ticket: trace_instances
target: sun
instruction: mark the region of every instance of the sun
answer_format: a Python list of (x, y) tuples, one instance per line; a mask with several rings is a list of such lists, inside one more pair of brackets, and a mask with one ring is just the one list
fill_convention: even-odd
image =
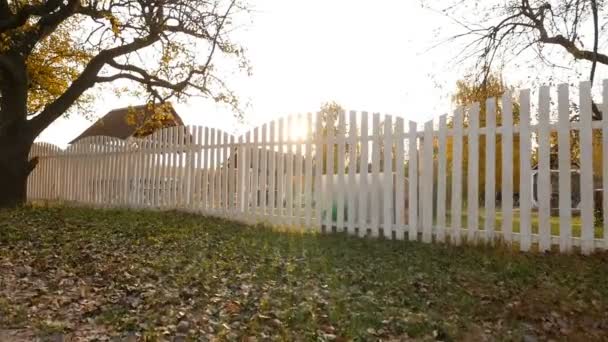
[(298, 140), (302, 140), (306, 138), (308, 130), (308, 126), (306, 122), (303, 118), (299, 117), (300, 118), (296, 117), (295, 120), (292, 121), (291, 126), (288, 130), (290, 138), (293, 139)]

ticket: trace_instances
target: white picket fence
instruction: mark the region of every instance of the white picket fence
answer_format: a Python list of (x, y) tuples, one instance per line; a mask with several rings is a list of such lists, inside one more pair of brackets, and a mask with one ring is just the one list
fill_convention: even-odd
[[(30, 155), (40, 157), (39, 165), (28, 180), (28, 199), (33, 200), (58, 200), (104, 207), (178, 209), (251, 222), (260, 222), (294, 228), (344, 232), (355, 235), (453, 243), (515, 243), (522, 251), (558, 249), (566, 253), (577, 247), (585, 254), (608, 247), (608, 201), (603, 201), (603, 225), (596, 225), (594, 213), (592, 154), (594, 147), (608, 152), (608, 120), (592, 121), (590, 83), (582, 82), (579, 89), (580, 122), (570, 122), (568, 85), (559, 85), (556, 110), (552, 111), (549, 87), (540, 87), (537, 120), (531, 121), (530, 90), (519, 92), (519, 125), (514, 125), (511, 93), (486, 102), (486, 126), (479, 125), (480, 104), (457, 109), (452, 117), (440, 116), (437, 126), (429, 120), (420, 131), (418, 124), (410, 121), (407, 126), (402, 118), (357, 112), (341, 113), (335, 122), (318, 114), (291, 116), (265, 124), (239, 137), (211, 128), (196, 126), (166, 128), (143, 139), (120, 140), (106, 137), (87, 137), (64, 150), (52, 145), (37, 142)], [(551, 178), (549, 141), (551, 132), (557, 132), (559, 148), (559, 176), (559, 197), (559, 217), (552, 217), (550, 205)], [(571, 131), (577, 131), (580, 137), (580, 212), (573, 213), (571, 199)], [(532, 205), (532, 152), (538, 156), (537, 208)], [(479, 187), (479, 143), (485, 138), (485, 190)], [(603, 196), (608, 190), (608, 158), (602, 158)], [(514, 139), (519, 136), (520, 164), (514, 164)], [(592, 130), (602, 130), (601, 146), (593, 146)], [(608, 82), (604, 82), (602, 108), (608, 103)], [(501, 108), (502, 125), (497, 127), (496, 104)], [(502, 179), (495, 179), (495, 167), (502, 165)], [(514, 183), (514, 168), (519, 168), (519, 184)], [(494, 201), (499, 183), (501, 188), (500, 203)], [(463, 166), (464, 145), (468, 147), (468, 158)], [(496, 155), (497, 136), (503, 153)], [(580, 226), (572, 225), (580, 213)], [(519, 188), (519, 204), (513, 201)], [(557, 120), (551, 120), (550, 113), (557, 113)], [(481, 201), (482, 190), (486, 200)]]

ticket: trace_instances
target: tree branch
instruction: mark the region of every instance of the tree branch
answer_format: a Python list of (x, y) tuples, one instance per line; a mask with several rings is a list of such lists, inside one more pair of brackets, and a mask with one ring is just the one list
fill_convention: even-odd
[(98, 74), (104, 66), (115, 58), (151, 45), (158, 41), (159, 37), (157, 34), (141, 39), (137, 39), (130, 43), (107, 50), (102, 51), (90, 61), (80, 75), (58, 99), (46, 106), (42, 112), (30, 120), (31, 127), (35, 135), (37, 135), (68, 110), (71, 105), (87, 90), (94, 85)]

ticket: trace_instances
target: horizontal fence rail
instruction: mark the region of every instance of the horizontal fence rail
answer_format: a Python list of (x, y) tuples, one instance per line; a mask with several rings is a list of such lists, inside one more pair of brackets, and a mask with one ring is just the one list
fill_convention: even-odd
[[(571, 122), (570, 90), (567, 85), (559, 85), (553, 98), (549, 87), (539, 88), (537, 103), (532, 103), (530, 90), (489, 99), (420, 125), (402, 118), (364, 112), (288, 116), (265, 124), (237, 137), (217, 129), (198, 126), (181, 126), (162, 129), (145, 138), (123, 140), (102, 136), (84, 138), (63, 150), (48, 143), (35, 143), (30, 154), (39, 158), (39, 164), (28, 179), (28, 200), (57, 200), (103, 207), (177, 209), (240, 220), (251, 223), (261, 222), (300, 229), (345, 232), (353, 235), (452, 243), (491, 244), (498, 242), (517, 245), (523, 252), (528, 250), (569, 252), (575, 247), (585, 254), (608, 247), (608, 203), (604, 199), (608, 188), (608, 125), (608, 119), (592, 121), (591, 83), (583, 81), (578, 89), (579, 121)], [(605, 80), (600, 111), (608, 113), (608, 84)]]

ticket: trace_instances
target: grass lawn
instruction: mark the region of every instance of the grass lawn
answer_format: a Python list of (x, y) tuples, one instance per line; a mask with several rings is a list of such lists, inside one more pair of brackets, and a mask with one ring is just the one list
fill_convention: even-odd
[(278, 232), (264, 227), (251, 227), (222, 220), (172, 212), (112, 211), (55, 207), (0, 211), (0, 341), (65, 337), (77, 340), (105, 340), (116, 338), (160, 340), (184, 337), (188, 340), (372, 340), (506, 340), (539, 339), (600, 340), (608, 338), (608, 255), (578, 256), (521, 254), (503, 249), (433, 245), (419, 243), (352, 238), (344, 236)]

